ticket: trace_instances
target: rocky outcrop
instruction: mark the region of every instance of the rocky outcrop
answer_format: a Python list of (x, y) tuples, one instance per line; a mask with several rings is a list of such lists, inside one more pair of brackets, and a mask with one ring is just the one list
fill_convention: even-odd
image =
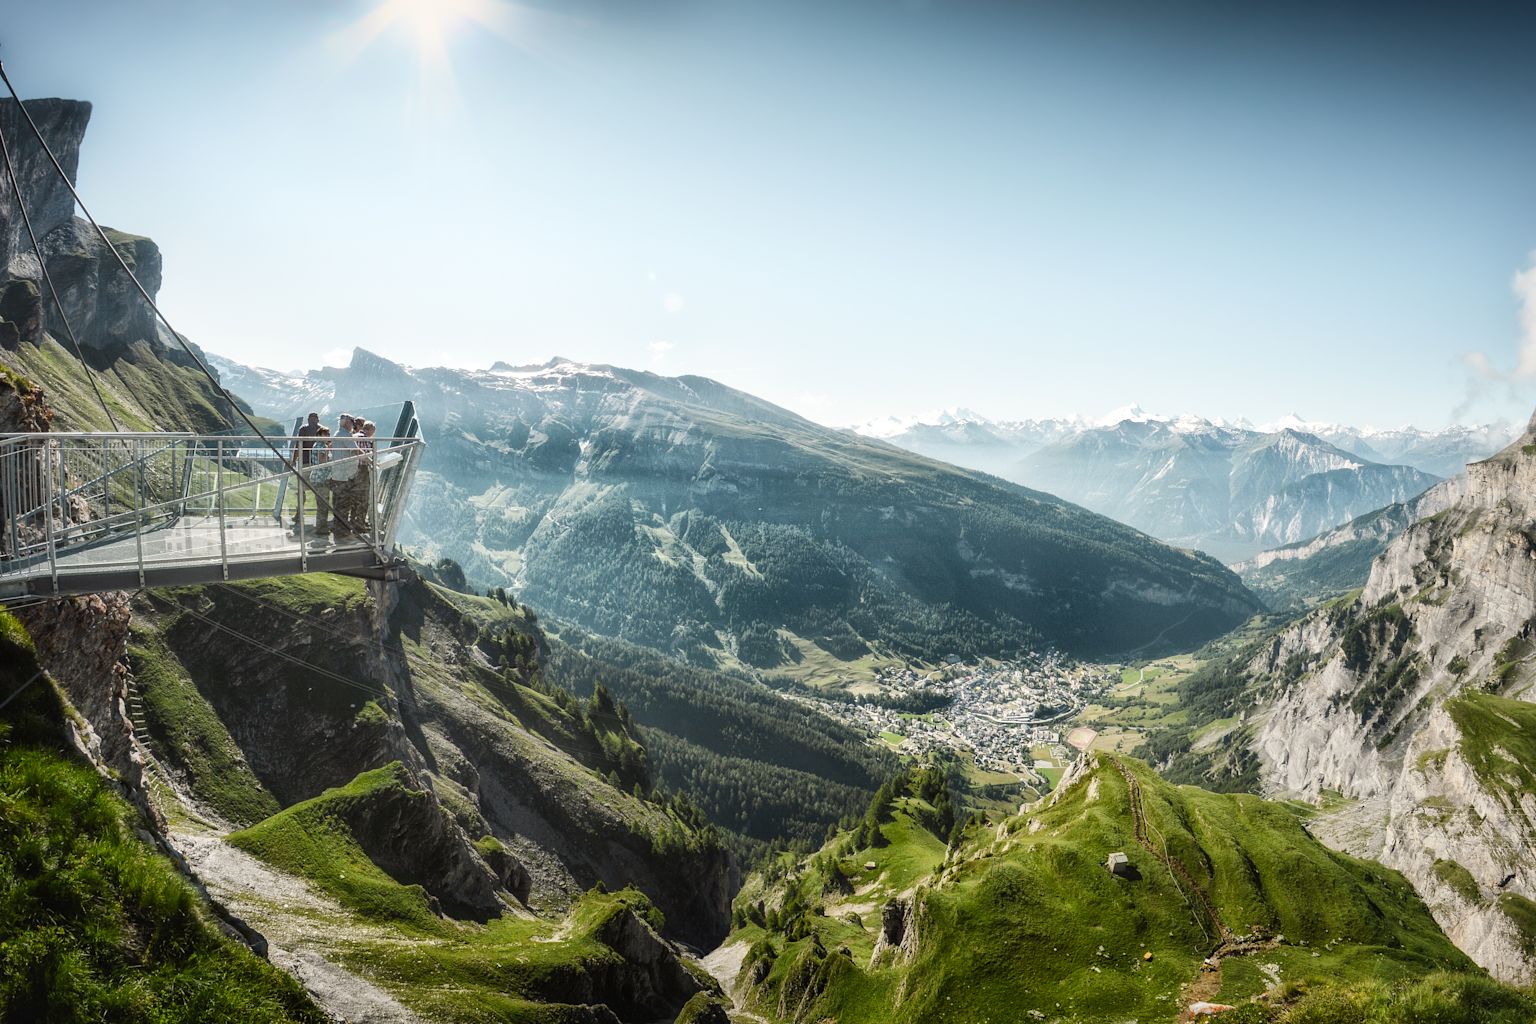
[(674, 1024), (731, 1024), (727, 1003), (722, 998), (707, 993), (701, 992), (690, 998), (679, 1013)]
[(598, 998), (570, 1000), (577, 1002), (602, 1001), (627, 1017), (644, 1015), (649, 1020), (673, 1014), (693, 996), (705, 991), (705, 987), (683, 964), (674, 949), (628, 906), (614, 913), (599, 925), (592, 936), (620, 954), (624, 962), (609, 974), (595, 978), (597, 991), (590, 993)]
[(895, 897), (882, 906), (880, 929), (873, 948), (870, 961), (871, 969), (913, 962), (918, 956), (927, 908), (923, 899), (923, 893)]
[[(38, 144), (15, 100), (0, 100), (0, 120), (33, 227), (40, 239), (72, 221), (75, 205), (72, 196)], [(26, 109), (72, 181), (78, 169), (80, 148), (91, 113), (90, 103), (61, 99), (27, 100)], [(8, 277), (35, 279), (39, 275), (25, 227), (8, 180), (0, 191), (0, 270)]]
[[(158, 345), (160, 332), (153, 314), (88, 221), (74, 217), (75, 204), (71, 194), (31, 132), (14, 100), (0, 101), (0, 115), (31, 223), (68, 320), (82, 346), (111, 354), (135, 343)], [(62, 339), (66, 334), (64, 320), (52, 298), (9, 182), (0, 192), (0, 264), (7, 282), (4, 293), (5, 319), (15, 326), (14, 340), (38, 344), (43, 329)], [(56, 99), (27, 101), (26, 107), (72, 182), (91, 108), (88, 103)], [(110, 230), (108, 236), (152, 296), (161, 286), (161, 259), (158, 247), (149, 239)]]
[(134, 745), (133, 726), (126, 712), (127, 688), (126, 648), (131, 614), (127, 594), (108, 593), (60, 599), (21, 610), (17, 613), (36, 643), (39, 661), (61, 686), (90, 727), (92, 754), (101, 763), (116, 771), (133, 791), (142, 788), (143, 763)]
[[(156, 317), (93, 228), (85, 221), (76, 219), (51, 232), (43, 242), (50, 274), (70, 324), (83, 346), (109, 354), (119, 353), (140, 342), (161, 348), (161, 330)], [(158, 293), (162, 280), (162, 258), (158, 246), (149, 238), (108, 230), (109, 240), (152, 297)], [(56, 337), (67, 337), (64, 321), (43, 285), (42, 299), (45, 328)]]
[[(2, 101), (0, 115), (26, 203), (58, 300), (52, 295), (8, 184), (0, 190), (0, 360), (44, 385), (55, 397), (56, 408), (68, 429), (105, 429), (109, 426), (91, 388), (81, 387), (82, 368), (65, 325), (66, 316), (81, 357), (115, 406), (119, 419), (201, 430), (225, 429), (232, 414), (228, 397), (206, 379), (194, 360), (160, 323), (97, 231), (85, 220), (74, 217), (74, 199), (27, 126), (15, 101)], [(74, 177), (91, 107), (82, 102), (46, 98), (25, 103), (71, 181)], [(104, 233), (151, 296), (158, 293), (162, 276), (161, 252), (151, 239), (107, 228)]]
[(488, 850), (482, 850), (482, 856), (496, 878), (500, 888), (510, 893), (521, 902), (526, 903), (531, 893), (532, 879), (526, 867), (509, 851), (499, 846)]
[(453, 917), (483, 921), (501, 914), (505, 908), (497, 894), (499, 879), (428, 790), (419, 788), (404, 765), (394, 763), (395, 784), (378, 787), (359, 799), (336, 802), (336, 808), (369, 859), (398, 882), (423, 886), (442, 911)]
[(44, 392), (33, 383), (14, 373), (0, 372), (0, 433), (30, 433), (47, 432), (54, 415), (45, 398)]
[[(1319, 610), (1273, 639), (1249, 667), (1254, 677), (1270, 681), (1269, 708), (1252, 740), (1270, 790), (1318, 800), (1327, 789), (1382, 805), (1385, 819), (1371, 832), (1385, 862), (1404, 872), (1424, 896), (1449, 936), (1499, 978), (1529, 985), (1536, 977), (1529, 939), (1503, 910), (1501, 900), (1536, 898), (1536, 807), (1468, 764), (1468, 743), (1499, 746), (1498, 738), (1466, 735), (1451, 711), (1463, 696), (1488, 694), (1536, 702), (1529, 659), (1536, 627), (1536, 425), (1494, 458), (1472, 465), (1440, 512), (1413, 521), (1375, 560), (1365, 587), (1353, 603)], [(1489, 719), (1518, 737), (1521, 724), (1496, 714)]]

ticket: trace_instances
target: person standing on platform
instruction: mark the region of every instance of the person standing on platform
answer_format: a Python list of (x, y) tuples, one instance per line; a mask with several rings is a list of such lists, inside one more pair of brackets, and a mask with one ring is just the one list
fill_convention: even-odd
[(333, 511), (335, 499), (330, 485), (328, 469), (320, 469), (329, 462), (329, 440), (332, 431), (321, 425), (315, 446), (312, 472), (313, 488), (316, 493), (316, 519), (313, 535), (317, 542), (323, 545), (328, 543), (332, 529)]
[(355, 432), (355, 418), (343, 413), (338, 419), (338, 428), (331, 442), (331, 492), (335, 521), (334, 526), (337, 542), (342, 543), (355, 538), (361, 516), (363, 503), (358, 500), (359, 467), (361, 454)]
[[(305, 479), (304, 469), (314, 464), (315, 447), (316, 442), (310, 439), (317, 437), (322, 431), (329, 432), (320, 424), (319, 413), (310, 411), (305, 423), (298, 428), (296, 435), (300, 440), (294, 441), (290, 449), (291, 454), (296, 455), (301, 481)], [(307, 485), (301, 482), (297, 490), (297, 497), (292, 526), (293, 532), (297, 533), (305, 513), (305, 505), (306, 491), (310, 489)]]

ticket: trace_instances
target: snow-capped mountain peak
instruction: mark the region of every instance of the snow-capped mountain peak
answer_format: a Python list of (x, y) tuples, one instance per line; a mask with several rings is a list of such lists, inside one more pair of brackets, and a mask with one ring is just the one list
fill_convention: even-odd
[(1097, 420), (1093, 425), (1101, 427), (1112, 427), (1127, 422), (1143, 423), (1150, 422), (1166, 422), (1168, 418), (1147, 413), (1139, 404), (1134, 402), (1128, 405), (1112, 410)]

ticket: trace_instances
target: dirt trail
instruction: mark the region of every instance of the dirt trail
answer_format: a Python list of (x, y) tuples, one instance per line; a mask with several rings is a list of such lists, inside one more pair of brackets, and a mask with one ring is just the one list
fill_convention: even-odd
[(268, 959), (297, 978), (326, 1013), (348, 1024), (424, 1024), (420, 1018), (383, 990), (328, 959), (320, 952), (343, 937), (367, 940), (399, 941), (398, 933), (356, 921), (353, 915), (299, 879), (274, 869), (208, 832), (176, 831), (169, 838), (210, 893), (264, 936), (268, 942)]
[(1138, 843), (1153, 857), (1169, 869), (1198, 902), (1208, 921), (1213, 924), (1222, 944), (1232, 941), (1233, 936), (1206, 890), (1194, 880), (1182, 863), (1167, 854), (1166, 848), (1153, 843), (1149, 836), (1144, 807), (1144, 800), (1139, 781), (1125, 764), (1117, 758), (1111, 757), (1111, 761), (1120, 772), (1127, 784), (1135, 837)]
[(700, 959), (699, 963), (720, 983), (722, 989), (736, 1006), (731, 1011), (731, 1018), (769, 1024), (766, 1018), (740, 1008), (745, 1002), (736, 983), (749, 947), (745, 942), (725, 943)]
[(1215, 929), (1219, 939), (1216, 946), (1203, 963), (1197, 977), (1186, 986), (1183, 994), (1186, 1005), (1215, 1001), (1221, 987), (1222, 963), (1227, 957), (1245, 956), (1275, 948), (1281, 943), (1278, 938), (1258, 933), (1246, 936), (1236, 936), (1227, 926), (1206, 889), (1195, 881), (1181, 862), (1167, 854), (1166, 848), (1155, 844), (1150, 836), (1141, 787), (1133, 772), (1120, 760), (1111, 756), (1109, 760), (1116, 766), (1127, 784), (1135, 838), (1138, 844), (1160, 863), (1167, 867), (1188, 890)]

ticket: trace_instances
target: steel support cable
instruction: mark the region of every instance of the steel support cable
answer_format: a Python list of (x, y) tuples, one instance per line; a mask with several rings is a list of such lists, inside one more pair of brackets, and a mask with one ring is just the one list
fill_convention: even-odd
[(438, 667), (437, 663), (426, 655), (410, 651), (402, 645), (388, 641), (362, 637), (312, 619), (257, 596), (229, 583), (216, 582), (208, 586), (216, 587), (253, 603), (266, 610), (274, 612), (302, 625), (319, 630), (339, 639), (362, 643), (388, 654), (394, 654), (420, 665)]
[(0, 710), (2, 710), (13, 701), (28, 689), (39, 679), (45, 675), (46, 670), (40, 668), (35, 674), (3, 700), (0, 700)]
[(335, 681), (362, 691), (374, 697), (389, 698), (389, 691), (341, 675), (260, 641), (190, 608), (182, 608), (181, 610), (208, 625), (237, 639), (241, 640), (272, 655)]
[[(210, 585), (240, 596), (267, 610), (276, 612), (298, 623), (320, 629), (338, 639), (366, 644), (386, 653), (397, 654), (416, 667), (442, 668), (442, 664), (434, 662), (425, 655), (414, 653), (400, 645), (381, 640), (360, 637), (312, 620), (226, 583), (216, 583)], [(572, 743), (571, 746), (592, 754), (605, 755), (609, 752), (600, 747), (588, 744)], [(320, 672), (328, 671), (289, 654), (289, 660), (303, 664)], [(496, 687), (524, 685), (497, 679)], [(482, 679), (475, 683), (494, 695), (494, 690)], [(569, 753), (562, 744), (554, 744), (557, 748)], [(260, 642), (247, 637), (253, 644)], [(183, 608), (192, 614), (199, 614)]]
[(3, 156), (4, 164), (26, 231), (39, 264), (44, 282), (51, 296), (70, 343), (81, 365), (83, 371), (114, 432), (120, 432), (120, 428), (102, 393), (94, 373), (85, 359), (82, 348), (65, 310), (58, 290), (54, 284), (40, 242), (34, 230), (3, 129), (0, 129), (0, 152)]
[[(56, 172), (85, 216), (152, 312), (218, 392), (254, 435), (260, 437), (288, 470), (302, 481), (292, 457), (280, 449), (239, 406), (195, 349), (173, 327), (91, 213), (29, 113), (0, 61), (0, 77)], [(323, 505), (329, 515), (335, 516), (335, 505), (317, 489), (310, 487), (318, 504)], [(383, 564), (391, 560), (368, 538), (358, 535)], [(302, 503), (298, 513), (302, 518)]]

